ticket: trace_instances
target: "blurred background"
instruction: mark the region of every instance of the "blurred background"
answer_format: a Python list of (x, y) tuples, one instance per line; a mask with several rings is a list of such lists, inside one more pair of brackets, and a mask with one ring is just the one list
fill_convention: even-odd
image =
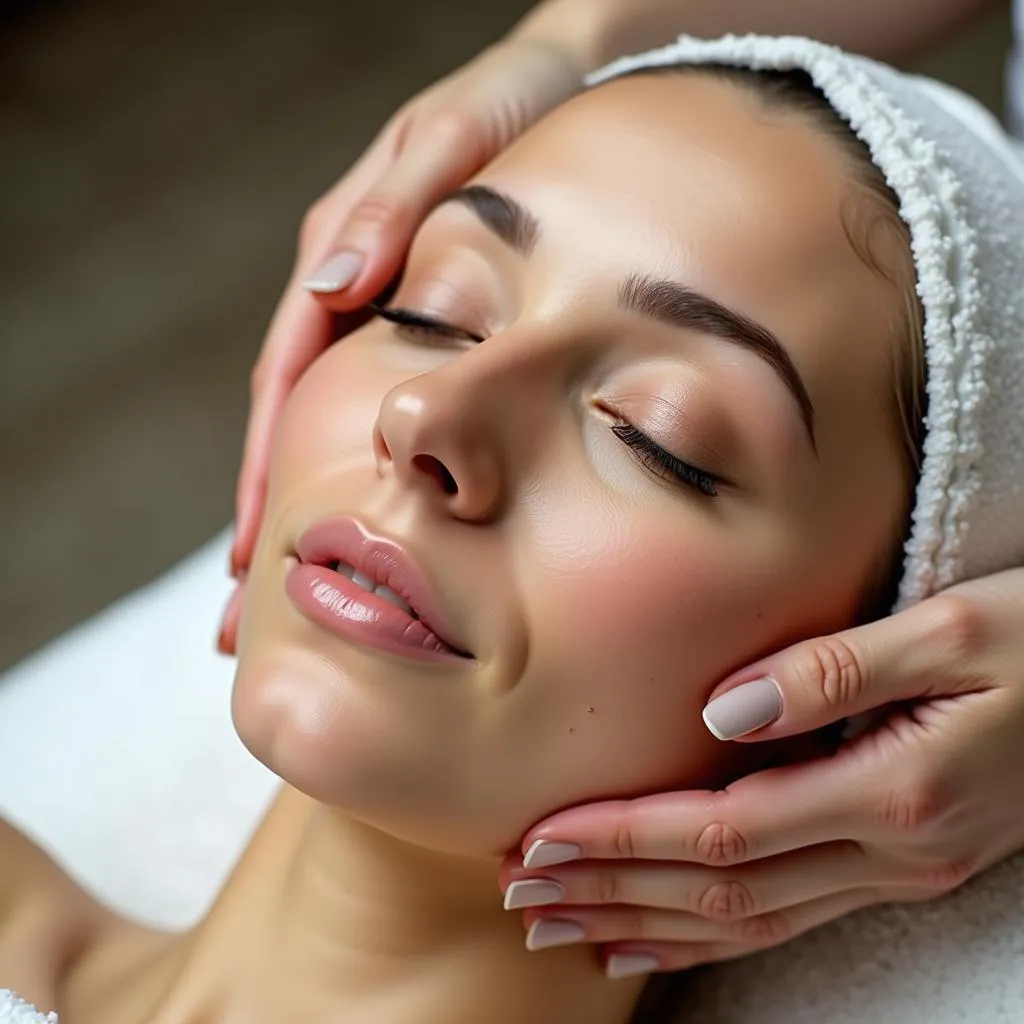
[[(296, 233), (303, 211), (353, 162), (397, 105), (501, 36), (532, 4), (527, 0), (384, 0), (360, 4), (345, 0), (176, 0), (174, 4), (120, 0), (0, 3), (0, 640), (0, 670), (195, 549), (230, 521), (248, 397), (248, 374), (293, 258)], [(967, 89), (1001, 115), (1003, 63), (1010, 36), (1008, 0), (980, 22), (918, 64), (919, 69)]]

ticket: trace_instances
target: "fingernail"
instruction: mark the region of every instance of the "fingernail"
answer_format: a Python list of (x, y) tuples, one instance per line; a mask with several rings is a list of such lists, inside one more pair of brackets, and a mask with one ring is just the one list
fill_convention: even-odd
[(578, 923), (564, 920), (538, 919), (531, 924), (526, 939), (526, 947), (528, 951), (537, 951), (542, 949), (578, 943), (584, 941), (585, 935), (584, 929)]
[(508, 910), (552, 904), (560, 902), (564, 896), (564, 889), (561, 884), (552, 880), (542, 879), (515, 880), (511, 883), (505, 893), (504, 908)]
[(343, 250), (330, 257), (318, 266), (311, 276), (302, 282), (302, 287), (309, 291), (317, 293), (329, 293), (341, 290), (351, 284), (359, 274), (365, 259), (361, 253), (351, 250)]
[(731, 740), (756, 730), (778, 719), (783, 709), (782, 693), (775, 681), (765, 677), (741, 685), (716, 698), (706, 705), (703, 711), (703, 720), (713, 735), (720, 740)]
[(527, 851), (523, 859), (523, 866), (528, 869), (545, 867), (569, 862), (581, 858), (583, 852), (581, 847), (577, 844), (551, 841), (541, 839), (534, 842)]
[(651, 973), (659, 968), (660, 964), (659, 960), (651, 954), (613, 954), (608, 957), (605, 970), (606, 976), (611, 980), (618, 980), (641, 974)]
[(230, 656), (235, 654), (235, 648), (226, 626), (222, 624), (218, 633), (216, 644), (216, 649), (218, 653)]

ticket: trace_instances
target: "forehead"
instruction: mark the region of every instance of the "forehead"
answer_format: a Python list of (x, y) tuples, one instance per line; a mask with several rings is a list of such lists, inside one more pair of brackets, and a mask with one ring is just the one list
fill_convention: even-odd
[(599, 251), (606, 258), (608, 248), (638, 247), (651, 259), (675, 263), (680, 271), (743, 279), (746, 294), (755, 300), (761, 291), (789, 290), (797, 270), (824, 285), (830, 272), (858, 271), (859, 258), (846, 237), (842, 211), (854, 198), (849, 158), (830, 137), (802, 117), (767, 109), (751, 91), (701, 73), (633, 76), (592, 89), (557, 109), (492, 165), (492, 174), (510, 174), (510, 183), (530, 190), (534, 184), (546, 184), (564, 212), (586, 212), (596, 235), (607, 239)]

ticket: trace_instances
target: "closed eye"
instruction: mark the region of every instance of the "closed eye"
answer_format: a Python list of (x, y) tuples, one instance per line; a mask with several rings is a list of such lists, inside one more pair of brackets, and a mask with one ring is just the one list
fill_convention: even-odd
[(645, 434), (630, 424), (621, 421), (611, 427), (613, 433), (629, 447), (637, 459), (648, 469), (661, 478), (693, 488), (708, 497), (716, 497), (718, 493), (718, 486), (721, 482), (718, 477), (679, 459), (664, 449)]
[(406, 331), (419, 337), (428, 336), (436, 336), (479, 343), (486, 339), (479, 335), (420, 312), (399, 307), (379, 305), (375, 303), (369, 303), (367, 308), (374, 314), (397, 325)]

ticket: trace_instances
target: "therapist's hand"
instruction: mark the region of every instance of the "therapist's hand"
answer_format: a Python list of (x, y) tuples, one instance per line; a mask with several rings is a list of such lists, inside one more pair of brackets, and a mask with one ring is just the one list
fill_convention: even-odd
[(581, 89), (584, 69), (578, 57), (565, 48), (534, 35), (515, 33), (412, 99), (392, 117), (356, 165), (308, 211), (301, 229), (296, 266), (275, 314), (251, 380), (252, 401), (236, 503), (236, 532), (232, 555), (232, 573), (238, 578), (249, 568), (264, 505), (269, 445), (278, 415), (293, 385), (318, 354), (347, 329), (334, 314), (355, 312), (382, 291), (399, 271), (416, 228), (434, 204), (460, 185), (550, 109)]
[[(881, 902), (926, 900), (944, 894), (1024, 844), (1024, 568), (963, 584), (879, 622), (796, 645), (735, 674), (715, 690), (704, 716), (723, 736), (751, 729), (739, 742), (757, 742), (803, 733), (850, 716), (881, 708), (882, 723), (841, 745), (835, 755), (751, 774), (720, 792), (684, 792), (584, 806), (560, 813), (531, 830), (521, 847), (526, 859), (508, 858), (501, 872), (507, 902), (522, 908), (533, 898), (548, 904), (525, 912), (532, 946), (578, 941), (602, 944), (610, 973), (622, 975), (732, 958), (774, 945), (860, 907)], [(508, 886), (524, 879), (545, 879), (557, 885), (517, 886), (510, 900)]]

